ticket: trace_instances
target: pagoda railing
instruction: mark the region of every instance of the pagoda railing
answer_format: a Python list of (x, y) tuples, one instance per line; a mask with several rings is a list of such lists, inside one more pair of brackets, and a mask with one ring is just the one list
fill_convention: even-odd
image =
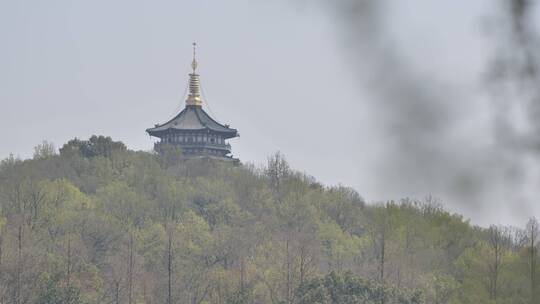
[(206, 148), (231, 151), (231, 145), (229, 144), (223, 144), (204, 142), (173, 142), (169, 143), (163, 142), (157, 142), (153, 145), (155, 149), (167, 144), (184, 148)]

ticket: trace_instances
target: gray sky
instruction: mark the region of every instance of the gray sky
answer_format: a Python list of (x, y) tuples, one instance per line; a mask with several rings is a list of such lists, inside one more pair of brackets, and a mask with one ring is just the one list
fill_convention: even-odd
[[(153, 142), (144, 131), (155, 123), (167, 121), (183, 107), (193, 41), (199, 42), (199, 69), (209, 113), (220, 121), (238, 129), (242, 137), (232, 141), (234, 155), (246, 162), (263, 163), (270, 154), (278, 150), (284, 153), (294, 168), (307, 172), (326, 184), (342, 184), (354, 187), (369, 201), (406, 197), (424, 197), (431, 194), (442, 199), (447, 207), (482, 225), (493, 223), (524, 224), (529, 216), (539, 215), (533, 204), (537, 197), (533, 187), (536, 171), (526, 171), (531, 177), (509, 188), (495, 162), (486, 162), (484, 155), (494, 155), (489, 117), (490, 105), (482, 83), (491, 47), (482, 25), (486, 17), (494, 13), (490, 0), (433, 1), (423, 0), (394, 1), (384, 12), (385, 37), (418, 78), (441, 84), (442, 90), (430, 89), (445, 97), (435, 99), (444, 104), (445, 112), (434, 113), (453, 122), (434, 139), (433, 160), (445, 164), (428, 170), (415, 170), (424, 160), (405, 154), (404, 158), (395, 157), (403, 143), (394, 139), (402, 134), (398, 128), (389, 137), (387, 122), (374, 113), (380, 104), (371, 82), (361, 80), (371, 75), (370, 57), (356, 56), (358, 49), (344, 31), (342, 17), (326, 4), (316, 5), (307, 1), (136, 1), (130, 0), (108, 1), (12, 1), (0, 0), (0, 106), (0, 128), (4, 130), (0, 158), (13, 154), (29, 158), (36, 144), (46, 139), (59, 146), (74, 137), (86, 139), (93, 134), (103, 134), (125, 142), (131, 149), (150, 150)], [(473, 195), (463, 195), (453, 190), (453, 177), (444, 177), (451, 165), (453, 174), (463, 175), (463, 179), (491, 176)], [(384, 83), (387, 77), (377, 73), (377, 82)], [(394, 72), (390, 67), (387, 74), (390, 80)]]

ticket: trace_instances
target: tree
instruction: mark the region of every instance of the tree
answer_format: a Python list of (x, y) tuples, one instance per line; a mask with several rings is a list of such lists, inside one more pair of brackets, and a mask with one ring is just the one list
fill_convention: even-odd
[(33, 158), (36, 159), (44, 159), (49, 158), (55, 155), (56, 155), (56, 150), (55, 145), (46, 141), (43, 141), (42, 143), (34, 148), (34, 153)]
[(489, 290), (490, 298), (496, 301), (497, 300), (499, 279), (504, 255), (509, 246), (510, 241), (509, 230), (504, 227), (492, 225), (488, 230), (488, 243), (491, 253), (489, 265)]
[(166, 254), (167, 272), (167, 304), (172, 304), (172, 289), (173, 271), (173, 267), (174, 259), (173, 261), (174, 254), (173, 243), (174, 231), (170, 226), (168, 227), (167, 228), (167, 250)]
[(392, 223), (388, 211), (393, 206), (394, 202), (388, 202), (387, 204), (381, 205), (373, 209), (372, 213), (369, 217), (370, 221), (370, 226), (369, 231), (375, 258), (378, 262), (378, 273), (377, 278), (379, 283), (384, 284), (385, 280), (385, 273), (388, 254), (388, 240), (390, 236), (392, 228)]
[(444, 304), (449, 303), (459, 285), (455, 278), (450, 275), (444, 273), (436, 270), (426, 276), (426, 281), (429, 287), (427, 289), (426, 298), (429, 303), (438, 304)]
[(84, 141), (74, 140), (64, 146), (61, 155), (36, 159), (20, 160), (10, 157), (0, 163), (0, 302), (15, 304), (40, 303), (146, 303), (233, 304), (256, 303), (264, 304), (327, 303), (421, 303), (420, 289), (427, 303), (527, 303), (538, 300), (538, 225), (532, 220), (526, 229), (515, 229), (515, 236), (507, 237), (506, 227), (493, 226), (489, 229), (472, 226), (459, 215), (446, 212), (440, 203), (415, 201), (407, 199), (380, 205), (365, 204), (358, 193), (346, 186), (326, 187), (307, 174), (292, 170), (280, 153), (270, 157), (267, 168), (198, 160), (174, 160), (165, 165), (162, 155), (113, 148), (112, 141), (95, 139)]
[(341, 275), (334, 272), (331, 272), (323, 278), (315, 278), (301, 285), (296, 291), (298, 301), (295, 303), (300, 304), (372, 304), (389, 303), (418, 304), (422, 303), (421, 294), (417, 291), (400, 290), (362, 280), (350, 272), (347, 272)]
[(538, 251), (537, 247), (538, 243), (538, 236), (540, 231), (538, 222), (535, 218), (531, 218), (527, 224), (527, 228), (528, 254), (529, 278), (530, 284), (531, 304), (537, 303), (538, 295), (537, 287), (538, 283), (537, 278), (537, 267)]
[(168, 168), (174, 166), (178, 166), (184, 160), (182, 150), (180, 147), (173, 145), (165, 144), (160, 146), (158, 153), (160, 163), (163, 168)]
[(125, 145), (121, 142), (117, 141), (113, 141), (110, 137), (100, 136), (93, 135), (89, 140), (80, 140), (76, 138), (70, 141), (63, 146), (60, 150), (60, 154), (65, 156), (68, 155), (79, 155), (86, 158), (90, 158), (100, 156), (105, 157), (109, 157), (116, 153), (121, 152), (125, 152), (127, 149)]
[(269, 157), (267, 166), (266, 170), (266, 174), (268, 177), (270, 186), (275, 192), (277, 196), (278, 202), (281, 198), (281, 188), (284, 181), (290, 174), (290, 168), (284, 156), (280, 152), (276, 152), (276, 153)]
[(71, 285), (66, 287), (61, 287), (58, 282), (51, 279), (49, 279), (45, 284), (37, 298), (34, 303), (37, 304), (49, 304), (53, 303), (58, 304), (80, 304), (85, 303), (82, 301), (80, 289)]
[(328, 192), (328, 203), (324, 205), (326, 211), (339, 226), (344, 230), (351, 232), (358, 227), (357, 223), (362, 214), (362, 210), (365, 206), (365, 201), (354, 189), (342, 186), (330, 188)]

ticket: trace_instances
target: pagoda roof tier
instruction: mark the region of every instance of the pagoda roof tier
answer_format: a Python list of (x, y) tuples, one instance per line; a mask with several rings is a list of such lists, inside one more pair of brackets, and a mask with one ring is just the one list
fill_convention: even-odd
[(152, 128), (147, 129), (146, 132), (152, 136), (161, 137), (162, 134), (181, 131), (201, 131), (208, 130), (223, 134), (227, 138), (232, 138), (238, 136), (237, 130), (221, 124), (213, 119), (203, 110), (201, 106), (195, 105), (187, 105), (178, 115), (169, 121), (163, 124), (159, 124)]

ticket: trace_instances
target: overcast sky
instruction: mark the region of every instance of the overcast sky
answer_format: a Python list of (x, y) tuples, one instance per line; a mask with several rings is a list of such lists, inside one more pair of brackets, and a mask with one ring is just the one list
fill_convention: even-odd
[[(538, 215), (539, 208), (534, 207), (535, 191), (517, 196), (509, 194), (500, 180), (483, 185), (488, 191), (468, 196), (456, 195), (443, 177), (445, 169), (430, 171), (430, 175), (409, 165), (407, 175), (396, 172), (396, 179), (387, 183), (389, 167), (394, 164), (386, 155), (399, 152), (388, 133), (382, 131), (372, 110), (378, 102), (371, 92), (373, 88), (358, 80), (362, 65), (352, 61), (355, 52), (343, 31), (340, 15), (333, 13), (331, 7), (304, 1), (135, 1), (131, 0), (57, 1), (0, 0), (0, 128), (3, 132), (0, 148), (0, 158), (12, 153), (24, 158), (31, 157), (35, 145), (46, 139), (60, 146), (72, 137), (87, 138), (93, 134), (107, 135), (126, 143), (130, 149), (150, 150), (154, 141), (144, 132), (147, 127), (170, 120), (183, 106), (191, 59), (191, 42), (198, 41), (199, 67), (207, 111), (219, 121), (238, 129), (242, 137), (231, 141), (234, 155), (245, 162), (264, 163), (269, 155), (277, 151), (283, 152), (294, 168), (309, 173), (327, 185), (343, 184), (355, 188), (369, 202), (406, 197), (422, 198), (430, 194), (441, 199), (450, 210), (464, 214), (478, 224), (498, 223), (523, 225), (530, 216)], [(490, 144), (490, 127), (486, 115), (489, 109), (482, 83), (491, 48), (484, 26), (485, 19), (494, 13), (491, 0), (432, 1), (409, 0), (392, 2), (385, 12), (385, 31), (403, 60), (426, 80), (444, 83), (444, 90), (439, 91), (459, 114), (453, 113), (457, 126), (439, 140), (449, 145), (459, 145), (456, 167), (474, 164)], [(478, 146), (469, 158), (467, 145)], [(385, 82), (385, 75), (378, 75), (378, 82)]]

